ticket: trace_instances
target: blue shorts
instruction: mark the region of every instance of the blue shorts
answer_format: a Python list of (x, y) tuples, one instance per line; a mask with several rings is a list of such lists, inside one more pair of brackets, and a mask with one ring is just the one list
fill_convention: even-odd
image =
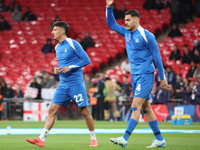
[(85, 85), (83, 81), (82, 83), (75, 85), (70, 86), (66, 86), (62, 84), (59, 84), (53, 97), (52, 102), (58, 105), (67, 107), (70, 102), (73, 101), (76, 105), (78, 107), (82, 107), (87, 106), (89, 105), (86, 92)]
[(149, 100), (151, 99), (151, 95), (150, 93), (153, 87), (154, 81), (154, 73), (151, 73), (147, 74), (133, 74), (131, 75), (132, 83), (133, 97), (136, 98), (134, 97), (146, 98), (144, 99)]

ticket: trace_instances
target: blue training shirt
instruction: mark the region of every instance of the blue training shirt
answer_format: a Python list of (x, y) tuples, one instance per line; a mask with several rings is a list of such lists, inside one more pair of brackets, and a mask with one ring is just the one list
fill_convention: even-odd
[(86, 65), (90, 64), (90, 60), (88, 56), (81, 46), (77, 41), (73, 40), (70, 38), (66, 38), (66, 40), (61, 43), (60, 42), (55, 46), (56, 56), (57, 60), (58, 58), (58, 67), (62, 67), (69, 66), (70, 70), (69, 72), (64, 73), (60, 72), (60, 81), (61, 85), (63, 83), (67, 86), (71, 86), (77, 84), (81, 84), (79, 83), (83, 81), (83, 76), (82, 67), (86, 66)]
[(156, 65), (158, 69), (159, 75), (161, 79), (161, 80), (165, 79), (163, 66), (160, 53), (159, 50), (155, 37), (152, 33), (144, 29), (139, 25), (139, 26), (136, 30), (132, 32), (128, 30), (124, 27), (120, 26), (115, 20), (112, 7), (107, 6), (106, 11), (106, 15), (107, 25), (112, 29), (121, 35), (125, 37), (126, 47), (126, 49), (128, 56), (131, 68), (131, 74), (142, 74), (151, 73), (155, 71), (155, 67), (152, 60), (154, 59)]

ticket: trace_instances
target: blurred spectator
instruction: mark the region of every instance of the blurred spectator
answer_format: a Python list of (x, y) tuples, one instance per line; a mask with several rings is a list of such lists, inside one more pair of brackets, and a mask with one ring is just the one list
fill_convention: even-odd
[(37, 83), (40, 84), (41, 84), (42, 80), (42, 74), (38, 71), (36, 71), (35, 74), (35, 78)]
[(77, 37), (77, 41), (83, 48), (82, 39), (80, 37)]
[(44, 78), (43, 79), (41, 84), (42, 88), (50, 88), (55, 85), (55, 80), (53, 76), (49, 73), (46, 73), (46, 77)]
[(197, 17), (200, 17), (200, 0), (194, 0), (195, 12), (196, 10)]
[(172, 0), (171, 4), (170, 11), (172, 17), (171, 18), (171, 25), (174, 24), (178, 24), (179, 22), (179, 18), (181, 10), (179, 1), (177, 0)]
[(54, 74), (54, 67), (52, 70), (52, 76), (54, 77), (55, 81), (59, 81), (59, 74)]
[(91, 112), (93, 119), (96, 119), (97, 114), (96, 109), (97, 111), (97, 98), (94, 97), (94, 94), (96, 90), (97, 84), (98, 83), (94, 83), (92, 87), (92, 88), (89, 89), (89, 93), (86, 93), (90, 96), (89, 97), (91, 108)]
[(105, 88), (104, 77), (103, 73), (97, 73), (95, 76), (98, 82), (97, 83), (97, 89), (94, 94), (94, 97), (98, 98), (97, 99), (97, 104), (96, 111), (97, 113), (96, 120), (104, 120), (104, 99), (106, 95), (105, 96), (106, 92), (105, 94)]
[(190, 9), (192, 1), (193, 0), (182, 0), (180, 1), (182, 4), (182, 18), (184, 23), (187, 23), (186, 19), (189, 17), (192, 23), (193, 21), (192, 15)]
[(13, 12), (16, 7), (19, 11), (21, 11), (21, 7), (19, 3), (17, 2), (15, 1), (17, 0), (11, 0), (11, 1), (8, 5), (8, 10), (12, 12)]
[(125, 7), (125, 4), (121, 4), (121, 10), (119, 12), (119, 18), (123, 20), (124, 20), (125, 16), (125, 12), (127, 11)]
[(172, 0), (164, 0), (164, 7), (167, 8), (171, 8), (171, 4)]
[(168, 82), (169, 85), (175, 85), (176, 81), (176, 74), (175, 73), (169, 65), (166, 69), (166, 78)]
[(143, 5), (143, 8), (148, 10), (153, 9), (156, 7), (156, 3), (155, 0), (146, 0)]
[(17, 21), (20, 22), (22, 18), (22, 13), (17, 9), (19, 8), (15, 7), (13, 13), (12, 11), (11, 16), (13, 21)]
[(57, 21), (61, 21), (61, 20), (57, 14), (55, 17), (55, 20), (49, 25), (49, 29), (51, 29), (52, 31), (53, 27), (53, 23)]
[(188, 103), (191, 104), (196, 105), (200, 104), (200, 86), (199, 82), (200, 84), (199, 80), (200, 76), (196, 78), (198, 79), (197, 82), (191, 82), (190, 85), (190, 90), (181, 92), (184, 94), (190, 94), (190, 96), (188, 100)]
[(174, 38), (175, 37), (182, 36), (182, 34), (177, 25), (175, 24), (173, 24), (171, 29), (168, 35), (170, 37)]
[(59, 85), (59, 81), (54, 82), (56, 83), (50, 88), (53, 89), (57, 89), (58, 85)]
[(0, 12), (4, 12), (7, 11), (7, 8), (3, 1), (0, 1)]
[(117, 76), (116, 74), (114, 78), (116, 83), (122, 88), (123, 84), (120, 82), (118, 74)]
[(88, 47), (93, 47), (94, 45), (94, 41), (93, 40), (90, 36), (90, 32), (88, 30), (86, 33), (86, 37), (82, 40), (81, 44), (84, 50), (86, 51)]
[(12, 83), (8, 83), (4, 91), (3, 90), (3, 94), (2, 94), (4, 98), (14, 98), (14, 94), (15, 95), (13, 88), (12, 90)]
[(17, 98), (23, 98), (23, 93), (21, 89), (20, 85), (16, 84), (15, 95), (14, 97)]
[(47, 73), (46, 70), (47, 69), (42, 69), (42, 76), (41, 74), (42, 78), (42, 79), (46, 78)]
[[(92, 82), (89, 74), (85, 74), (84, 76), (84, 80), (86, 89), (87, 97), (89, 98), (89, 94), (88, 96), (89, 93), (89, 91), (93, 86), (93, 82)], [(89, 99), (88, 99), (88, 100), (89, 100)]]
[(168, 98), (168, 91), (166, 91), (161, 88), (159, 87), (161, 86), (158, 86), (155, 93), (153, 93), (153, 98), (154, 96), (152, 103), (150, 104), (167, 104)]
[(29, 21), (36, 20), (37, 19), (35, 15), (35, 14), (32, 13), (29, 7), (28, 6), (25, 14), (23, 14), (22, 19), (23, 20)]
[(200, 53), (198, 49), (195, 49), (194, 52), (194, 54), (192, 59), (195, 63), (196, 64), (200, 63)]
[(160, 14), (161, 10), (162, 9), (164, 8), (164, 5), (162, 1), (160, 0), (156, 0), (155, 9), (157, 9)]
[(126, 70), (129, 74), (130, 72), (130, 66), (129, 59), (127, 57), (121, 64), (121, 70)]
[(198, 66), (195, 71), (193, 75), (194, 78), (197, 78), (198, 75), (199, 77), (200, 73), (200, 64), (199, 62)]
[(77, 38), (77, 35), (73, 28), (69, 25), (70, 26), (69, 30), (67, 34), (67, 37), (74, 39)]
[(187, 45), (185, 45), (187, 44), (183, 45), (183, 48), (184, 54), (182, 58), (182, 64), (186, 64), (184, 63), (190, 64), (190, 63), (192, 59), (192, 54), (190, 50), (189, 50)]
[(1, 96), (2, 94), (6, 88), (6, 84), (3, 78), (4, 77), (0, 77), (0, 82), (1, 94), (0, 92)]
[(194, 40), (193, 44), (193, 48), (192, 52), (194, 56), (194, 52), (196, 48), (200, 53), (200, 45), (198, 41), (199, 40)]
[(196, 84), (195, 97), (195, 103), (196, 105), (200, 105), (200, 75), (198, 75), (196, 79)]
[(122, 91), (126, 96), (130, 96), (130, 94), (132, 90), (132, 86), (131, 85), (128, 81), (128, 77), (129, 76), (125, 75), (123, 77), (123, 82), (124, 82), (122, 86)]
[(176, 45), (175, 45), (172, 52), (171, 51), (170, 58), (168, 59), (172, 60), (176, 60), (174, 61), (181, 59), (181, 56), (180, 51)]
[(36, 98), (34, 99), (41, 99), (41, 88), (40, 84), (37, 83), (36, 78), (37, 77), (34, 77), (30, 85), (30, 87), (38, 89), (38, 94)]
[[(2, 97), (3, 97), (0, 93), (0, 119), (1, 121), (2, 111), (3, 110)], [(4, 105), (4, 107), (5, 107), (5, 106)]]
[(182, 93), (181, 93), (184, 89), (184, 83), (182, 82), (182, 78), (181, 74), (177, 74), (176, 77), (176, 82), (173, 88), (174, 90), (174, 98), (177, 99), (182, 99)]
[(191, 99), (191, 93), (194, 86), (194, 82), (190, 82), (190, 83), (186, 88), (186, 90), (182, 91), (182, 96), (184, 105), (185, 104), (192, 104), (190, 103)]
[(120, 17), (118, 9), (116, 8), (116, 4), (114, 2), (112, 6), (113, 8), (113, 12), (115, 19), (120, 19)]
[(5, 17), (1, 16), (0, 25), (0, 31), (6, 30), (10, 30), (11, 28), (9, 24), (4, 18)]
[(42, 49), (42, 51), (45, 55), (46, 54), (50, 52), (52, 52), (53, 47), (54, 47), (52, 43), (52, 40), (49, 38), (48, 37), (46, 44), (45, 43)]
[[(108, 102), (108, 103), (111, 108), (114, 118), (119, 121), (120, 119), (120, 114), (117, 108), (117, 96), (116, 98), (115, 93), (117, 90), (121, 90), (121, 87), (117, 84), (111, 81), (109, 77), (108, 76), (105, 80), (105, 84), (107, 93), (107, 97), (106, 95), (104, 102)], [(107, 109), (105, 108), (104, 116), (104, 120), (109, 120), (110, 118), (110, 113), (109, 109)]]
[(184, 78), (183, 81), (184, 86), (184, 90), (186, 90), (187, 86), (189, 86), (189, 80), (186, 78)]
[(197, 67), (195, 65), (194, 61), (192, 59), (191, 64), (191, 68), (189, 69), (186, 77), (189, 78), (191, 77), (192, 78)]

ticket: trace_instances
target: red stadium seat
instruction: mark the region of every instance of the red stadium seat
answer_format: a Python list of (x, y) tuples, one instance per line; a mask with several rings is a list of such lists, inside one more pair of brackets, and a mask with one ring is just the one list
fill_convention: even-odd
[(189, 64), (182, 64), (181, 69), (181, 70), (185, 70), (188, 71), (191, 67), (191, 65)]

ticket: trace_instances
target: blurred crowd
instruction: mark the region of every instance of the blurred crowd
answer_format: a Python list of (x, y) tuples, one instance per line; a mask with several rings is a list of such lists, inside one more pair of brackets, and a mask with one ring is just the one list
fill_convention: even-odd
[[(192, 23), (193, 21), (192, 14), (194, 13), (198, 16), (196, 17), (200, 17), (200, 0), (194, 0), (194, 5), (192, 0), (146, 0), (143, 6), (145, 10), (146, 8), (147, 10), (154, 9), (158, 9), (159, 13), (162, 9), (167, 8), (169, 8), (172, 17), (171, 22), (171, 24), (177, 24), (181, 22), (185, 23), (189, 22), (187, 20), (188, 17)], [(191, 9), (192, 6), (195, 9)]]

